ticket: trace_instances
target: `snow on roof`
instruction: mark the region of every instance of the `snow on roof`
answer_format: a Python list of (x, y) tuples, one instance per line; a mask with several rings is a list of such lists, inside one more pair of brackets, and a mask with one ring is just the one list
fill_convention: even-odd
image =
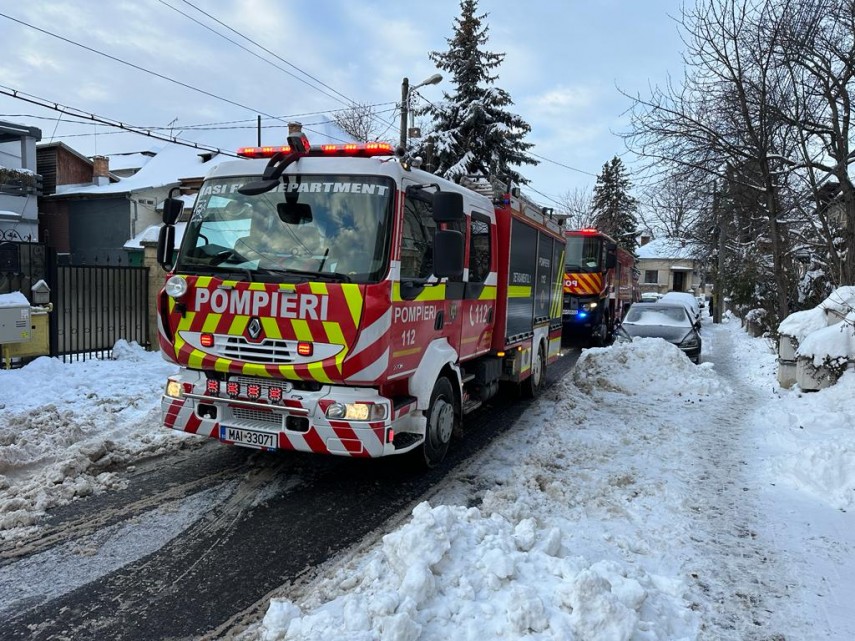
[(135, 152), (133, 153), (121, 153), (108, 156), (110, 171), (120, 171), (130, 169), (140, 169), (146, 165), (153, 157), (153, 153)]
[(637, 248), (636, 255), (641, 259), (683, 259), (694, 260), (698, 258), (698, 252), (691, 244), (682, 239), (674, 238), (661, 238), (652, 240), (646, 244)]
[[(176, 184), (183, 178), (202, 177), (210, 166), (200, 156), (200, 149), (174, 144), (167, 144), (161, 151), (132, 176), (121, 179), (117, 182), (104, 185), (87, 185), (57, 186), (57, 195), (82, 194), (121, 194), (143, 189), (163, 187)], [(209, 163), (219, 162), (223, 158), (217, 155)]]

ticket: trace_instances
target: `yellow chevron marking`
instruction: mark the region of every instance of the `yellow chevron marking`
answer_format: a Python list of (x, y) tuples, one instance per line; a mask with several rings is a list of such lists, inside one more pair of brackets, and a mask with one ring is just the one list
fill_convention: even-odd
[(478, 300), (495, 300), (497, 296), (497, 286), (485, 286), (480, 295), (479, 296)]
[(394, 282), (392, 292), (392, 302), (436, 301), (446, 300), (446, 287), (445, 283), (433, 285), (426, 285), (418, 295), (413, 299), (403, 299), (400, 292), (400, 282)]
[(422, 352), (422, 347), (417, 347), (398, 351), (392, 353), (392, 357), (394, 358), (416, 354)]
[(202, 328), (202, 332), (213, 333), (216, 329), (222, 317), (222, 314), (209, 314), (205, 319)]
[(353, 321), (354, 327), (358, 327), (360, 320), (363, 307), (363, 299), (359, 286), (355, 285), (343, 284), (342, 289)]
[(312, 342), (314, 339), (309, 328), (309, 324), (306, 320), (296, 319), (292, 319), (291, 323), (295, 336), (298, 341), (303, 341)]
[[(270, 317), (260, 317), (260, 321), (262, 325), (263, 331), (265, 336), (271, 339), (277, 340), (282, 338), (281, 332), (278, 324), (274, 318)], [(244, 329), (241, 329), (240, 334), (243, 334)]]
[(318, 382), (323, 383), (330, 383), (331, 381), (324, 370), (322, 363), (312, 363), (308, 365), (308, 369), (313, 378)]
[(508, 286), (508, 298), (530, 298), (532, 293), (532, 288), (529, 286)]

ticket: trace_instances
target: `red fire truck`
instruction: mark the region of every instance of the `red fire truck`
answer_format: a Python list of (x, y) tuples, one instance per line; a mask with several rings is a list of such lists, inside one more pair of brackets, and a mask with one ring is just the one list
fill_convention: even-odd
[(616, 322), (620, 320), (630, 304), (638, 300), (639, 290), (634, 254), (620, 247), (610, 236), (593, 229), (566, 230), (565, 272), (563, 286), (563, 334), (565, 339), (582, 341), (589, 345), (604, 345), (612, 335)]
[(498, 393), (500, 383), (510, 383), (532, 397), (543, 387), (547, 365), (559, 356), (564, 239), (560, 226), (517, 194), (503, 192), (496, 200), (411, 166), (405, 158), (394, 159), (391, 146), (376, 143), (310, 146), (304, 134), (295, 131), (284, 148), (247, 148), (238, 153), (251, 158), (220, 163), (204, 180), (178, 252), (173, 258), (174, 224), (181, 206), (176, 198), (166, 200), (158, 248), (159, 259), (169, 272), (158, 300), (159, 344), (165, 356), (181, 367), (168, 381), (161, 405), (164, 426), (218, 439), (226, 443), (268, 450), (291, 450), (356, 457), (410, 454), (416, 465), (431, 467), (441, 462), (464, 416)]

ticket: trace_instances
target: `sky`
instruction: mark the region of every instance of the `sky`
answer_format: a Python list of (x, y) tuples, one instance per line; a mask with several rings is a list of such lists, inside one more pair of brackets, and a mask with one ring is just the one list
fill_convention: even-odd
[[(400, 124), (395, 110), (404, 76), (413, 86), (437, 72), (427, 52), (445, 50), (461, 5), (455, 0), (424, 3), (334, 0), (214, 0), (201, 4), (184, 0), (118, 0), (108, 3), (91, 0), (43, 0), (37, 3), (2, 3), (0, 15), (0, 92), (17, 91), (88, 114), (140, 127), (173, 127), (162, 130), (227, 148), (256, 144), (255, 119), (259, 114), (277, 128), (264, 131), (263, 144), (283, 143), (285, 122), (294, 117), (316, 132), (331, 110), (345, 108), (349, 100), (374, 105), (395, 141)], [(583, 0), (516, 2), (505, 0), (479, 0), (479, 13), (487, 13), (488, 51), (506, 54), (496, 84), (511, 94), (514, 111), (533, 127), (528, 139), (541, 162), (537, 167), (524, 167), (522, 173), (531, 180), (528, 194), (544, 206), (555, 206), (567, 192), (592, 188), (605, 162), (627, 150), (617, 132), (626, 131), (626, 111), (631, 102), (619, 92), (648, 94), (650, 87), (681, 73), (681, 43), (674, 17), (679, 15), (682, 0)], [(61, 140), (86, 155), (137, 151), (153, 147), (152, 139), (121, 134), (103, 124), (80, 124), (75, 118), (0, 94), (0, 118), (41, 128), (44, 142)], [(443, 90), (452, 90), (448, 79), (418, 91), (428, 101), (441, 100)], [(189, 125), (226, 122), (215, 127), (248, 127), (189, 133)], [(625, 163), (632, 170), (632, 155), (624, 155)], [(148, 69), (162, 78), (117, 61)], [(244, 34), (266, 51), (239, 37)]]
[[(546, 391), (510, 429), (452, 473), (398, 525), (320, 567), (307, 585), (284, 585), (265, 598), (260, 617), (236, 638), (246, 641), (338, 639), (400, 641), (480, 641), (493, 638), (543, 640), (638, 641), (794, 639), (820, 641), (855, 639), (855, 529), (851, 520), (855, 503), (855, 371), (847, 371), (835, 385), (813, 393), (776, 384), (776, 354), (766, 338), (751, 338), (728, 313), (720, 326), (704, 316), (702, 362), (694, 366), (677, 348), (656, 338), (584, 350), (572, 372)], [(19, 369), (0, 371), (0, 536), (7, 542), (37, 537), (50, 508), (125, 486), (140, 458), (177, 449), (195, 436), (158, 428), (159, 394), (174, 365), (122, 340), (114, 348), (114, 359), (64, 364), (44, 356)], [(132, 527), (112, 529), (0, 565), (0, 619), (62, 595), (155, 552), (230, 496), (208, 490), (184, 497), (166, 513), (155, 506)], [(275, 491), (300, 491), (290, 484)]]

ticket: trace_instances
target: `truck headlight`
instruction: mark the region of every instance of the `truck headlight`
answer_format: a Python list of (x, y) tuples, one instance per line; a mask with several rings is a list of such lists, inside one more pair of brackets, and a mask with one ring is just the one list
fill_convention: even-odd
[(591, 311), (597, 308), (599, 303), (595, 301), (587, 303), (583, 303), (581, 306), (582, 309), (586, 311)]
[(327, 409), (325, 413), (327, 419), (336, 420), (365, 421), (372, 421), (385, 420), (387, 416), (387, 406), (382, 404), (368, 403), (347, 403), (333, 402)]
[(165, 293), (169, 296), (175, 299), (178, 299), (185, 295), (188, 289), (187, 281), (182, 276), (172, 276), (167, 281), (164, 288)]

